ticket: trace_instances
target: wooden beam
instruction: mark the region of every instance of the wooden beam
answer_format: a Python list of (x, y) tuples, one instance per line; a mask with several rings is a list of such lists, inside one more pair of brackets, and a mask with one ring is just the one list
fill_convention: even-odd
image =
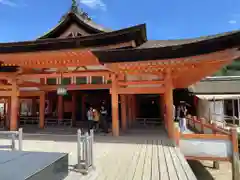
[[(79, 85), (73, 84), (72, 85), (68, 85), (64, 86), (67, 90), (88, 90), (103, 89), (109, 89), (111, 88), (111, 84), (83, 84)], [(42, 85), (44, 86), (39, 86), (38, 88), (44, 91), (48, 91), (57, 90), (58, 87), (59, 89), (59, 85)]]
[(162, 80), (150, 80), (148, 81), (145, 80), (141, 81), (120, 81), (117, 83), (121, 86), (136, 85), (153, 85), (160, 84), (158, 85), (163, 84), (164, 84), (164, 81)]
[[(79, 77), (96, 76), (108, 76), (112, 73), (109, 71), (105, 70), (101, 70), (95, 71), (97, 70), (94, 70), (90, 71), (77, 71), (64, 73), (63, 71), (62, 76), (63, 78), (72, 77)], [(24, 74), (18, 75), (17, 79), (23, 79), (27, 80), (31, 79), (46, 78), (56, 78), (61, 76), (61, 74), (59, 73), (53, 72), (55, 73), (38, 73)]]
[[(144, 87), (140, 88), (119, 88), (118, 91), (119, 94), (161, 94), (165, 92), (165, 88), (163, 87)], [(111, 89), (110, 92), (111, 94)]]
[(13, 94), (12, 93), (11, 91), (0, 91), (0, 97), (9, 97)]
[(44, 95), (44, 91), (21, 91), (20, 93), (20, 97), (38, 97), (42, 95), (43, 93)]

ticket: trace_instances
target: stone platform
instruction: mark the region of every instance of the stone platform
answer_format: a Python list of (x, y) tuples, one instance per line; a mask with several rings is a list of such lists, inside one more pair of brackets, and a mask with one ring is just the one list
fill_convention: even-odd
[(21, 151), (0, 151), (0, 179), (3, 180), (41, 180), (45, 179), (58, 180), (63, 180), (68, 174), (68, 154), (64, 153), (33, 152)]

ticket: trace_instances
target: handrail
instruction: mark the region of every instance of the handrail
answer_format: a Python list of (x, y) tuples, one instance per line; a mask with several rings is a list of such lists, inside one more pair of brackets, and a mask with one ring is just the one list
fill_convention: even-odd
[[(217, 127), (207, 125), (207, 126), (212, 128), (213, 132), (213, 134), (184, 134), (180, 132), (179, 124), (175, 124), (174, 134), (176, 142), (176, 145), (180, 147), (180, 149), (187, 153), (185, 155), (186, 159), (201, 160), (223, 161), (230, 161), (232, 164), (232, 179), (234, 180), (238, 180), (240, 179), (239, 164), (239, 157), (238, 140), (238, 136), (236, 128), (232, 128), (229, 132), (219, 130)], [(210, 141), (211, 139), (213, 144), (216, 141), (224, 141), (226, 144), (229, 148), (231, 152), (226, 152), (225, 156), (218, 155), (220, 154), (211, 155), (206, 148), (201, 149), (203, 142), (203, 146), (208, 147), (209, 143), (209, 139)], [(190, 154), (190, 156), (188, 156), (189, 154), (187, 150), (186, 152), (186, 144), (187, 146), (191, 145), (195, 146), (196, 145), (195, 149), (197, 151), (198, 151), (195, 155)], [(194, 122), (199, 123), (202, 121), (198, 121), (193, 118), (189, 118)], [(199, 155), (199, 151), (196, 148), (200, 148), (201, 155), (200, 153)], [(208, 153), (211, 156), (211, 157), (204, 155)], [(186, 143), (184, 147), (184, 141), (187, 141), (187, 145)], [(217, 132), (223, 133), (221, 134), (217, 134)], [(201, 146), (197, 145), (197, 144), (201, 143)], [(230, 146), (228, 145), (229, 141), (230, 142)], [(226, 148), (225, 151), (227, 151)]]
[(195, 127), (192, 127), (196, 129), (196, 124), (200, 124), (201, 128), (201, 131), (199, 132), (203, 133), (204, 132), (204, 128), (207, 128), (212, 130), (212, 132), (218, 133), (225, 134), (229, 135), (230, 133), (230, 132), (224, 129), (217, 126), (216, 123), (211, 124), (202, 122), (205, 119), (203, 118), (198, 119), (195, 117), (188, 117), (186, 118), (188, 122), (189, 126), (190, 124), (189, 122), (193, 122), (193, 126)]

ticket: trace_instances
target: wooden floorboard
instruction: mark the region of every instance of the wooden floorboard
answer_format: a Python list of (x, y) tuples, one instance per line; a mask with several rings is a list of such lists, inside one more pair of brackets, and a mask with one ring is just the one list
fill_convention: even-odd
[[(196, 178), (180, 150), (174, 146), (171, 140), (169, 139), (164, 131), (160, 129), (155, 131), (151, 130), (147, 131), (143, 130), (136, 130), (117, 138), (109, 136), (95, 136), (94, 153), (94, 161), (96, 168), (94, 171), (90, 171), (88, 175), (84, 176), (74, 171), (70, 171), (66, 180), (73, 180), (77, 179), (86, 180), (196, 180)], [(62, 142), (63, 137), (59, 137), (59, 140), (52, 139), (49, 141), (43, 141), (40, 137), (36, 136), (42, 140), (24, 140), (24, 150), (29, 151), (35, 150), (40, 152), (43, 148), (46, 151), (59, 151), (60, 148), (62, 152), (69, 153), (69, 161), (71, 165), (76, 164), (76, 146), (75, 137), (72, 138), (72, 142), (67, 139), (70, 138), (66, 136), (64, 142)]]

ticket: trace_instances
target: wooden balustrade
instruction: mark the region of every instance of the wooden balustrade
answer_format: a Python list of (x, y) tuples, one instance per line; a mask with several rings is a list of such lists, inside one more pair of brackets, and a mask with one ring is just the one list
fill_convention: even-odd
[(195, 117), (187, 117), (188, 126), (198, 131), (199, 134), (191, 133), (185, 134), (181, 133), (177, 124), (176, 123), (174, 135), (175, 135), (176, 144), (181, 150), (187, 159), (198, 160), (224, 161), (228, 161), (232, 163), (232, 180), (240, 180), (239, 163), (238, 135), (236, 128), (233, 128), (229, 131), (219, 127), (215, 124), (211, 124), (207, 123), (202, 119), (198, 119)]

